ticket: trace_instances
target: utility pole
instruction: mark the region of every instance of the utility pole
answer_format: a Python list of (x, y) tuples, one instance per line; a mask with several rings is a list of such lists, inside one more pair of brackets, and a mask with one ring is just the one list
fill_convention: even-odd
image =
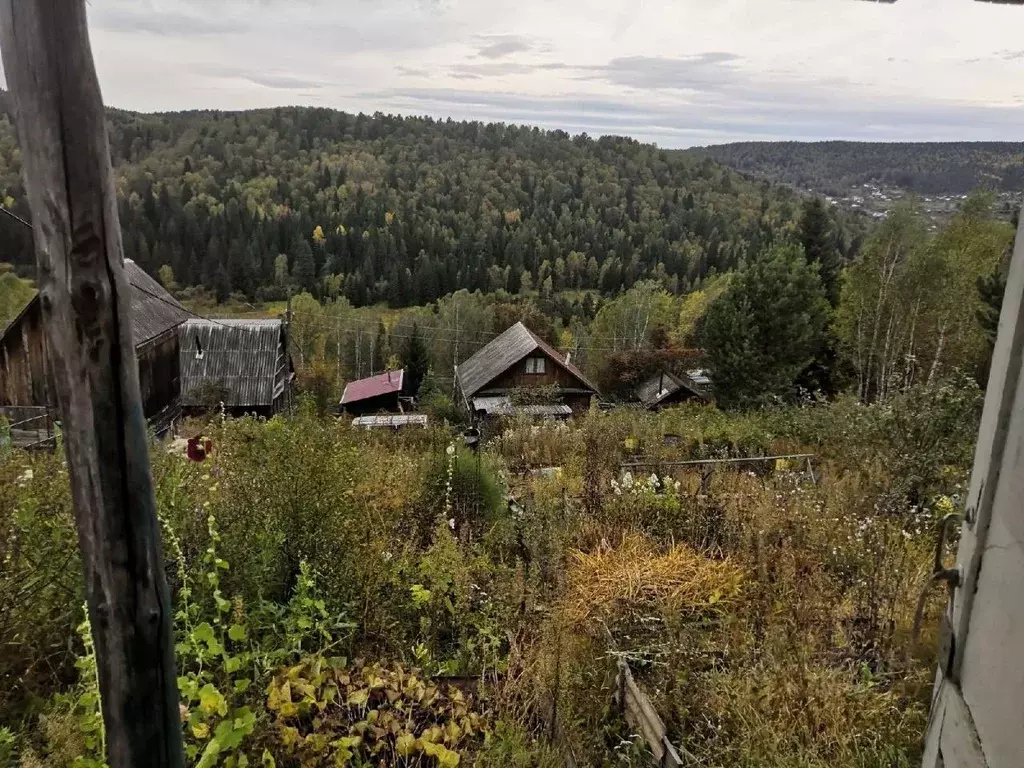
[[(459, 308), (457, 302), (455, 305), (454, 328), (454, 339), (453, 362), (453, 367), (457, 367), (459, 363), (459, 321), (458, 312)], [(457, 377), (453, 375), (453, 399), (457, 399)]]
[(356, 379), (361, 379), (362, 377), (360, 353), (361, 351), (361, 328), (357, 328), (357, 331), (355, 339), (355, 352), (356, 374)]
[(113, 768), (179, 768), (183, 761), (171, 625), (172, 609), (165, 579), (131, 326), (129, 285), (123, 271), (121, 234), (101, 96), (89, 42), (84, 0), (0, 0), (0, 45), (22, 156), (24, 182), (33, 220), (39, 292), (53, 384), (63, 424), (64, 441), (76, 519), (86, 595), (96, 653), (109, 765)]

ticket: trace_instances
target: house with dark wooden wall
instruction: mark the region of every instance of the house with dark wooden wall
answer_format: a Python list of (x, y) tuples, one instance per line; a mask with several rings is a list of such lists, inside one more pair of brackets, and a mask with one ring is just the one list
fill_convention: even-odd
[(209, 319), (191, 319), (179, 326), (177, 331), (181, 379), (181, 408), (187, 413), (221, 408), (232, 415), (251, 414), (269, 417), (289, 408), (293, 402), (295, 372), (288, 350), (285, 324), (281, 320), (267, 319), (247, 320)]
[[(160, 414), (176, 404), (180, 389), (177, 328), (190, 314), (162, 286), (131, 260), (125, 260), (125, 276), (130, 284), (132, 330), (139, 370), (139, 381), (145, 416), (149, 419), (159, 418)], [(56, 401), (48, 373), (49, 362), (38, 294), (8, 326), (0, 337), (0, 406), (33, 406), (56, 409)]]
[(344, 389), (340, 403), (340, 408), (344, 412), (355, 416), (382, 413), (398, 413), (402, 411), (400, 400), (404, 384), (404, 368), (393, 371), (389, 371), (369, 377), (349, 382)]
[[(508, 415), (517, 411), (524, 411), (533, 415), (557, 417), (584, 412), (590, 407), (591, 398), (599, 391), (571, 361), (519, 322), (505, 331), (456, 367), (456, 376), (465, 406), (476, 416)], [(556, 396), (557, 403), (518, 406), (513, 402), (517, 391), (551, 388)]]

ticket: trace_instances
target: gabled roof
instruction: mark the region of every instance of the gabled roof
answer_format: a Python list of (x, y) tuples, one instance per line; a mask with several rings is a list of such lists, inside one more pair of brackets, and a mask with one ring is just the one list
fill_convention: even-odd
[(125, 276), (131, 286), (131, 305), (133, 341), (137, 347), (179, 325), (190, 317), (188, 311), (156, 281), (132, 260), (126, 259), (124, 268)]
[[(174, 328), (189, 318), (190, 314), (170, 293), (132, 260), (126, 258), (124, 266), (124, 274), (130, 285), (131, 295), (131, 314), (133, 342), (138, 347)], [(15, 326), (39, 301), (38, 292), (10, 323), (0, 336), (6, 335), (7, 330)]]
[(384, 373), (350, 382), (345, 387), (340, 403), (343, 405), (384, 395), (400, 393), (402, 389), (404, 376), (404, 368), (396, 371), (389, 371)]
[(205, 387), (221, 387), (224, 406), (237, 408), (271, 406), (284, 390), (291, 376), (291, 369), (284, 346), (282, 320), (198, 320), (192, 319), (178, 327), (182, 405), (187, 406), (207, 406), (203, 396), (210, 391)]
[(550, 358), (596, 394), (597, 389), (578, 368), (565, 360), (564, 356), (531, 331), (521, 322), (517, 322), (478, 351), (463, 363), (457, 366), (457, 376), (463, 395), (467, 400), (504, 372), (530, 354), (540, 349)]
[(678, 376), (666, 371), (656, 373), (636, 388), (635, 393), (642, 404), (648, 407), (654, 407), (681, 390), (685, 390), (688, 395), (701, 399), (705, 399), (705, 395), (697, 389), (689, 382)]

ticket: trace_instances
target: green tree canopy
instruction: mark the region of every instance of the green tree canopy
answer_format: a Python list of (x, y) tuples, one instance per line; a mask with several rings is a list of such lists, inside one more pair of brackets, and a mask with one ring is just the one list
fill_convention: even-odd
[(840, 281), (841, 263), (837, 237), (829, 211), (823, 199), (819, 197), (813, 197), (805, 202), (799, 225), (799, 237), (808, 261), (819, 263), (821, 281), (829, 302), (834, 306), (838, 303), (840, 292)]
[(738, 272), (723, 295), (709, 307), (702, 328), (703, 343), (718, 400), (724, 406), (757, 404), (785, 395), (799, 374), (812, 360), (822, 344), (828, 321), (828, 305), (816, 263), (809, 263), (799, 245), (782, 243)]
[(404, 369), (404, 384), (405, 394), (414, 397), (418, 395), (421, 386), (429, 370), (429, 352), (420, 331), (418, 323), (414, 322), (408, 339), (402, 354), (402, 362)]

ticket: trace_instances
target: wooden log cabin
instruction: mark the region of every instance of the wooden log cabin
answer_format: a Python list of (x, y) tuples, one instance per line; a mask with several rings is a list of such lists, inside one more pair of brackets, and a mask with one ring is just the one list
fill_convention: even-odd
[[(571, 361), (519, 322), (499, 335), (456, 368), (456, 375), (465, 405), (475, 417), (505, 416), (520, 412), (539, 417), (558, 418), (580, 413), (589, 409), (592, 397), (599, 391)], [(553, 402), (516, 404), (516, 395), (532, 389), (549, 391), (553, 396)]]
[[(144, 413), (148, 420), (162, 420), (162, 415), (177, 404), (180, 387), (178, 340), (176, 329), (190, 314), (155, 280), (130, 259), (125, 261), (125, 274), (131, 286), (131, 324), (139, 370), (139, 381)], [(6, 328), (0, 338), (0, 411), (16, 412), (19, 407), (44, 408), (55, 414), (56, 399), (51, 378), (40, 301), (37, 294)]]

